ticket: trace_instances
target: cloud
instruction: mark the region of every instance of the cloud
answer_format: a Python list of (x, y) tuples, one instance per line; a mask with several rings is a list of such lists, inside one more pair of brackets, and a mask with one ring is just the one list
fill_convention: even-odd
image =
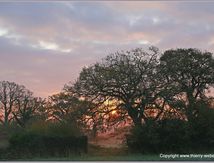
[(32, 47), (37, 48), (48, 50), (59, 51), (65, 53), (69, 53), (73, 50), (71, 49), (66, 49), (62, 48), (57, 44), (53, 42), (51, 42), (39, 41), (37, 45), (32, 45)]
[(64, 2), (5, 2), (0, 3), (0, 80), (11, 80), (25, 85), (39, 96), (45, 97), (60, 90), (64, 84), (70, 81), (75, 81), (82, 67), (94, 63), (110, 53), (122, 50), (126, 50), (137, 47), (143, 47), (151, 45), (155, 45), (162, 49), (181, 47), (195, 47), (214, 51), (214, 41), (213, 37), (214, 33), (214, 2), (177, 2), (137, 1), (133, 2), (123, 1), (116, 1), (72, 2), (66, 1)]
[(7, 29), (1, 28), (0, 29), (0, 37), (7, 35), (8, 33)]

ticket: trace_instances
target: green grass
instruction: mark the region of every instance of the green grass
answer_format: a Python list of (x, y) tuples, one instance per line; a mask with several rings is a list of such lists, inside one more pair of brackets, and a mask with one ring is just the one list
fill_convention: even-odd
[[(31, 161), (213, 161), (214, 159), (214, 158), (206, 159), (195, 159), (191, 158), (187, 159), (162, 159), (158, 156), (160, 155), (150, 155), (132, 154), (128, 154), (130, 155), (118, 156), (88, 156), (90, 155), (77, 156), (61, 158), (55, 157), (57, 158), (51, 157), (53, 158), (39, 158), (27, 159), (27, 160)], [(23, 161), (26, 161), (26, 158), (25, 160)]]
[(87, 154), (83, 154), (78, 156), (76, 155), (71, 155), (67, 157), (40, 157), (30, 158), (16, 159), (16, 161), (213, 161), (214, 159), (214, 158), (206, 158), (201, 159), (197, 158), (196, 159), (192, 158), (185, 158), (167, 159), (161, 158), (160, 159), (159, 154), (148, 154), (142, 155), (144, 154), (133, 154), (128, 152), (127, 148), (105, 148), (98, 146), (93, 145), (89, 145), (89, 150)]
[[(7, 156), (3, 159), (0, 158), (0, 161), (6, 161), (10, 160), (19, 161), (214, 161), (214, 158), (202, 158), (204, 159), (196, 158), (185, 158), (167, 159), (161, 158), (160, 159), (159, 154), (144, 154), (146, 155), (140, 154), (134, 154), (129, 152), (127, 148), (105, 148), (98, 146), (89, 144), (88, 152), (87, 154), (75, 155), (71, 155), (67, 157), (39, 157), (27, 158), (23, 153), (23, 158), (7, 158)], [(5, 148), (8, 147), (8, 143), (7, 139), (1, 139), (0, 142), (0, 150)]]
[(151, 161), (158, 160), (159, 157), (158, 157), (154, 155), (134, 155), (118, 156), (94, 156), (85, 155), (81, 156), (77, 156), (64, 158), (36, 158), (31, 160), (35, 161), (33, 160), (42, 161)]

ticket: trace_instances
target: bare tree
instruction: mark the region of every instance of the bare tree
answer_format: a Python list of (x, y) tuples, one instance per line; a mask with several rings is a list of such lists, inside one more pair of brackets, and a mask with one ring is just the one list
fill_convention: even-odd
[(45, 115), (45, 107), (44, 109), (45, 101), (41, 98), (37, 98), (32, 96), (32, 93), (27, 90), (19, 99), (17, 99), (16, 105), (14, 111), (12, 111), (13, 116), (16, 122), (22, 127), (26, 127), (26, 125), (30, 122), (28, 121), (35, 119), (33, 120), (38, 119)]
[(13, 120), (19, 124), (20, 126), (25, 127), (26, 123), (33, 117), (37, 114), (35, 113), (40, 111), (38, 110), (41, 109), (44, 104), (44, 102), (41, 98), (37, 98), (33, 97), (33, 93), (27, 89), (22, 85), (19, 85), (13, 82), (5, 81), (0, 81), (0, 110), (3, 118), (1, 119), (0, 120), (4, 125), (7, 125)]
[(0, 120), (4, 125), (8, 125), (9, 123), (12, 119), (13, 118), (11, 114), (14, 108), (16, 102), (18, 98), (20, 98), (21, 93), (25, 88), (26, 87), (17, 84), (13, 82), (5, 81), (0, 81), (0, 110), (3, 117), (4, 118)]

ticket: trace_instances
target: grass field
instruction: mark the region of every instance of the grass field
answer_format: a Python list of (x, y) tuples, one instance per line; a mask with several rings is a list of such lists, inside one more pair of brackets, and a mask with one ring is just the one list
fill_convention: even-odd
[(87, 155), (77, 156), (62, 158), (39, 158), (29, 159), (32, 161), (214, 161), (214, 159), (213, 158), (201, 159), (192, 158), (184, 159), (162, 159), (158, 156), (160, 155), (150, 155), (132, 154), (128, 154), (130, 155), (112, 156), (91, 156)]
[[(10, 160), (17, 161), (214, 161), (214, 158), (176, 158), (174, 159), (160, 158), (159, 154), (149, 154), (145, 155), (141, 154), (134, 154), (129, 152), (127, 148), (127, 147), (120, 148), (116, 148), (104, 147), (97, 145), (93, 144), (89, 144), (88, 148), (88, 152), (87, 154), (75, 155), (71, 155), (67, 157), (48, 157), (42, 158), (44, 157), (27, 158), (23, 157), (23, 158), (10, 159), (6, 158), (8, 157), (0, 158), (0, 161)], [(9, 143), (8, 142), (7, 137), (1, 136), (0, 143), (0, 150), (2, 150), (8, 147)]]
[[(126, 148), (105, 148), (97, 146), (91, 145), (89, 145), (89, 150), (87, 154), (75, 155), (71, 155), (67, 157), (49, 157), (41, 158), (43, 157), (28, 158), (22, 159), (22, 158), (14, 160), (14, 159), (11, 160), (16, 161), (213, 161), (214, 159), (214, 158), (206, 158), (201, 159), (197, 158), (184, 158), (168, 159), (164, 159), (159, 157), (159, 154), (149, 154), (145, 155), (141, 154), (137, 154), (129, 153)], [(8, 159), (3, 159), (6, 160)]]
[[(96, 147), (96, 150), (94, 149), (91, 150), (89, 147), (89, 153), (85, 154), (78, 155), (71, 155), (67, 157), (45, 157), (26, 158), (15, 159), (10, 159), (8, 160), (19, 161), (214, 161), (214, 158), (202, 158), (204, 159), (196, 158), (185, 158), (167, 159), (161, 158), (160, 159), (159, 154), (146, 154), (148, 155), (136, 154), (126, 153), (123, 149), (117, 148), (119, 149), (113, 148), (104, 148)], [(9, 159), (2, 159), (4, 160), (0, 160), (0, 161), (7, 160)]]

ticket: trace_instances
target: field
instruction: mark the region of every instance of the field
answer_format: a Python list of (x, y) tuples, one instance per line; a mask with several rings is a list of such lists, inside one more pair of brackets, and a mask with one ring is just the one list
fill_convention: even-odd
[[(139, 154), (133, 154), (128, 152), (127, 149), (123, 148), (104, 148), (97, 146), (89, 145), (89, 152), (90, 153), (77, 156), (71, 156), (63, 158), (55, 157), (57, 158), (51, 157), (53, 158), (37, 158), (27, 159), (30, 161), (213, 161), (214, 159), (208, 158), (204, 159), (196, 158), (184, 158), (168, 159), (164, 159), (159, 157), (159, 154), (149, 154), (145, 155)], [(21, 159), (19, 160), (26, 161), (26, 160), (26, 159)]]
[[(26, 158), (14, 159), (17, 161), (28, 161), (26, 160), (33, 161), (176, 161), (180, 160), (182, 161), (186, 160), (195, 161), (193, 160), (200, 161), (213, 161), (214, 159), (208, 158), (202, 158), (204, 159), (198, 158), (176, 158), (174, 159), (160, 158), (159, 154), (148, 154), (144, 155), (135, 153), (131, 153), (128, 149), (124, 144), (124, 140), (123, 142), (122, 137), (123, 136), (122, 132), (117, 130), (115, 133), (104, 134), (100, 136), (98, 136), (96, 140), (89, 142), (88, 149), (88, 153), (86, 154), (75, 155), (71, 155), (67, 157), (49, 157), (43, 158), (39, 157), (31, 158)], [(4, 149), (9, 145), (7, 136), (5, 133), (1, 133), (0, 136), (0, 150)], [(0, 161), (7, 160), (9, 160), (6, 158), (0, 158)], [(11, 160), (15, 160), (13, 159), (8, 159)]]

